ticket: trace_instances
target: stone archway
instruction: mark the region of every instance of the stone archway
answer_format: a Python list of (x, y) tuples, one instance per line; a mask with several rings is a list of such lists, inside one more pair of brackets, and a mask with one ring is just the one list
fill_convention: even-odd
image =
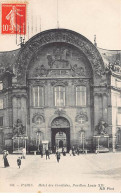
[(30, 66), (29, 68), (30, 62), (38, 51), (44, 46), (51, 43), (67, 43), (72, 45), (79, 49), (85, 55), (89, 61), (92, 68), (94, 74), (94, 78), (101, 80), (102, 75), (104, 72), (104, 63), (100, 54), (96, 47), (86, 38), (80, 34), (77, 33), (73, 31), (65, 29), (53, 29), (51, 30), (45, 31), (38, 34), (30, 39), (24, 46), (20, 51), (19, 56), (16, 63), (17, 69), (17, 79), (20, 85), (21, 84), (26, 84), (26, 80), (27, 72), (30, 68)]
[(56, 146), (56, 149), (60, 147), (60, 148), (65, 147), (67, 151), (68, 152), (70, 148), (70, 125), (69, 121), (65, 118), (61, 116), (54, 118), (51, 124), (51, 143), (53, 153)]

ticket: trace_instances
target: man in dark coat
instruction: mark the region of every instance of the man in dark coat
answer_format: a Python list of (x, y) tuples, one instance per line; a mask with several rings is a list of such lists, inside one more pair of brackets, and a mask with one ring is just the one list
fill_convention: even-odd
[(43, 158), (43, 147), (41, 146), (39, 147), (41, 158)]
[(20, 168), (21, 164), (21, 159), (22, 158), (18, 157), (17, 162), (18, 167)]
[(59, 163), (60, 157), (60, 152), (58, 150), (56, 153), (57, 162)]
[(46, 149), (46, 161), (48, 157), (48, 159), (50, 159), (49, 155), (49, 151), (50, 150)]

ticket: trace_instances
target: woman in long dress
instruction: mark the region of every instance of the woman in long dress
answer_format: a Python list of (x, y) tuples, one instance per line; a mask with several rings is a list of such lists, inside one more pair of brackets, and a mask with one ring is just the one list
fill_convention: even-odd
[(8, 154), (8, 151), (4, 151), (3, 154), (4, 163), (4, 167), (9, 167), (10, 166), (7, 158)]

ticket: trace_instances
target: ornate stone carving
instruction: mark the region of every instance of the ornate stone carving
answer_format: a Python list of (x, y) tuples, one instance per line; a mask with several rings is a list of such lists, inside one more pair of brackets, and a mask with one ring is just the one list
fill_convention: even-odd
[(53, 69), (55, 70), (49, 70), (48, 77), (60, 77), (58, 76), (62, 77), (65, 76), (63, 77), (68, 76), (72, 75), (71, 72), (71, 70), (61, 69), (63, 70), (57, 69), (59, 70), (55, 69), (57, 70)]
[(19, 136), (26, 134), (25, 133), (24, 127), (21, 120), (19, 119), (18, 118), (16, 122), (13, 126), (13, 135), (18, 137)]
[(53, 128), (65, 128), (70, 127), (70, 125), (67, 119), (62, 117), (58, 117), (56, 118), (52, 121), (51, 126)]
[(76, 115), (75, 120), (77, 122), (81, 124), (83, 124), (87, 121), (88, 121), (87, 113), (86, 112), (82, 112), (82, 110), (80, 113)]
[(109, 63), (105, 70), (107, 72), (112, 72), (113, 71), (114, 72), (121, 73), (121, 66), (119, 64), (115, 63), (113, 64)]
[(102, 119), (101, 119), (98, 124), (95, 128), (96, 132), (97, 131), (99, 135), (103, 135), (107, 134), (106, 130), (105, 130), (107, 126), (108, 128), (108, 124)]
[(41, 123), (45, 122), (45, 119), (43, 115), (39, 113), (36, 113), (33, 115), (32, 122), (38, 125), (43, 124)]
[(70, 57), (69, 50), (65, 48), (60, 47), (62, 48), (55, 48), (53, 51), (53, 55), (49, 54), (47, 54), (48, 64), (50, 68), (60, 68), (58, 69), (63, 68), (69, 68), (70, 66), (70, 64), (68, 60), (67, 59), (69, 55)]
[(33, 77), (43, 76), (47, 76), (48, 72), (48, 71), (45, 67), (44, 65), (39, 65), (41, 66), (36, 67), (34, 73), (33, 72)]
[(58, 114), (56, 115), (60, 116), (64, 114), (66, 114), (66, 113), (63, 109), (59, 108), (60, 109), (56, 110), (54, 114)]
[(65, 80), (53, 80), (50, 82), (52, 86), (58, 85), (62, 86), (60, 85), (64, 86), (67, 86), (68, 84), (69, 83)]
[[(18, 72), (17, 70), (17, 75), (19, 82), (23, 82), (23, 78), (24, 80), (26, 79), (26, 75), (25, 70), (29, 69), (28, 68), (29, 63), (35, 53), (40, 50), (40, 48), (48, 43), (59, 42), (63, 42), (71, 44), (75, 46), (81, 50), (83, 52), (90, 62), (94, 72), (94, 76), (97, 77), (101, 76), (104, 71), (104, 64), (101, 56), (97, 49), (95, 48), (91, 42), (81, 35), (72, 31), (67, 30), (63, 29), (58, 29), (56, 30), (52, 30), (43, 32), (36, 36), (25, 44), (25, 45), (21, 50), (18, 56), (19, 56), (19, 58), (17, 62)], [(52, 66), (51, 63), (52, 63), (50, 59), (49, 64), (50, 62), (50, 66)]]
[(36, 80), (31, 80), (29, 81), (29, 85), (37, 85), (42, 86), (47, 85), (47, 80), (40, 80), (34, 79)]
[(76, 85), (82, 85), (86, 86), (89, 82), (89, 80), (83, 79), (75, 79), (77, 80), (72, 80), (72, 85), (78, 86)]
[(85, 68), (84, 67), (80, 67), (76, 64), (72, 66), (73, 77), (74, 76), (78, 75), (81, 76), (85, 76)]

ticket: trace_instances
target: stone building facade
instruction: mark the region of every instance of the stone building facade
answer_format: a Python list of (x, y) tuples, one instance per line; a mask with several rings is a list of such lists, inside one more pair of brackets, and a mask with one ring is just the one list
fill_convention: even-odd
[[(121, 63), (120, 59), (121, 51), (111, 51), (98, 48), (82, 35), (70, 30), (64, 29), (52, 29), (38, 34), (22, 45), (20, 49), (13, 51), (0, 53), (0, 75), (1, 79), (0, 88), (0, 151), (6, 148), (13, 152), (13, 140), (14, 136), (21, 136), (23, 135), (27, 137), (27, 149), (32, 145), (36, 146), (41, 145), (44, 141), (48, 141), (49, 147), (53, 148), (58, 145), (59, 147), (66, 146), (69, 151), (69, 147), (80, 145), (84, 142), (87, 149), (93, 150), (94, 146), (94, 136), (102, 134), (107, 134), (109, 137), (109, 146), (111, 150), (119, 149), (121, 142)], [(106, 133), (99, 133), (100, 129), (96, 129), (97, 125), (102, 125), (102, 130)], [(18, 134), (16, 130), (20, 131), (22, 126), (22, 132)], [(103, 126), (105, 123), (107, 126)]]

